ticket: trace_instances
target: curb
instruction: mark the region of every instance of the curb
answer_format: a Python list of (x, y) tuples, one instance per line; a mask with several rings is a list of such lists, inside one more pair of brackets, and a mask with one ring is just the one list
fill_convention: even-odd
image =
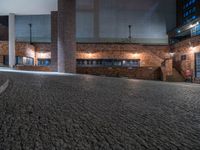
[(1, 94), (6, 90), (9, 85), (9, 82), (11, 81), (7, 80), (4, 84), (0, 86), (0, 94)]

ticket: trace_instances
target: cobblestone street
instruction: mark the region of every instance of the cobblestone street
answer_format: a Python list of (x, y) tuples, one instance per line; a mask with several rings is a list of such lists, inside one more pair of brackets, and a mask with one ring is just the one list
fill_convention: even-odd
[(82, 150), (110, 150), (119, 150), (123, 149), (130, 150), (200, 150), (200, 85), (194, 84), (156, 82), (152, 81), (132, 80), (115, 78), (99, 77), (83, 75), (45, 75), (33, 74), (0, 72), (0, 78), (6, 78), (10, 80), (7, 90), (0, 95), (0, 150), (65, 150), (69, 149)]

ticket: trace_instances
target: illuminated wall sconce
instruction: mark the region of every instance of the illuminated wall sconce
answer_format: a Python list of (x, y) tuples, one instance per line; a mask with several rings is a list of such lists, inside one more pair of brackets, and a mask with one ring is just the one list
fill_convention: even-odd
[(92, 53), (89, 53), (87, 54), (90, 59), (92, 57)]
[(42, 59), (51, 59), (51, 52), (37, 52), (37, 58)]
[(173, 58), (175, 54), (174, 52), (171, 52), (169, 53), (171, 58)]
[(29, 47), (27, 47), (26, 50), (26, 54), (29, 58), (30, 57), (34, 58), (35, 56), (35, 52), (33, 48)]
[(193, 53), (195, 53), (195, 47), (191, 46), (190, 48), (190, 52)]
[(189, 46), (189, 48), (191, 53), (195, 53), (195, 48), (192, 44), (190, 40), (189, 43), (190, 48)]
[(138, 53), (134, 53), (132, 54), (133, 58), (139, 58), (139, 54)]
[(170, 48), (169, 55), (172, 59), (173, 58), (175, 54), (175, 51), (174, 53), (173, 49)]
[(92, 58), (94, 53), (95, 52), (93, 52), (90, 50), (86, 50), (85, 56), (88, 58)]
[(190, 25), (189, 27), (192, 28), (200, 24), (198, 23), (200, 22), (196, 22), (196, 23)]

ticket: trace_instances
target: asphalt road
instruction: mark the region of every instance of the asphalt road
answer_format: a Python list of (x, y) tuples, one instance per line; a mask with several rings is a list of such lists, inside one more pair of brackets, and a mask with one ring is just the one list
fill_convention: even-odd
[(112, 78), (90, 76), (70, 75), (63, 76), (53, 75), (45, 75), (18, 73), (12, 73), (0, 72), (0, 77), (5, 77), (10, 80), (10, 84), (5, 92), (0, 95), (0, 150), (75, 150), (119, 150), (123, 149), (130, 150), (200, 150), (200, 85), (179, 83), (170, 83)]

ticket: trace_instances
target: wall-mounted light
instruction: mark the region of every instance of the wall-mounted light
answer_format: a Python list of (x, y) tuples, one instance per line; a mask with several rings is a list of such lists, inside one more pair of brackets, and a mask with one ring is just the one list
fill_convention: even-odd
[(37, 54), (37, 58), (42, 59), (50, 59), (51, 57), (51, 52), (45, 52), (41, 51), (43, 52), (37, 52), (36, 56)]
[(189, 43), (189, 49), (191, 53), (195, 53), (195, 48), (192, 44), (190, 40)]
[(190, 45), (190, 49), (189, 47), (191, 53), (195, 53), (195, 49), (196, 51), (195, 47), (191, 46)]
[(175, 54), (174, 52), (171, 52), (169, 53), (171, 58), (173, 58)]
[(137, 53), (133, 53), (132, 56), (134, 58), (138, 58), (139, 56), (139, 54)]
[(195, 22), (197, 23), (192, 24), (191, 23), (189, 27), (192, 28), (200, 24), (198, 23), (200, 22)]

